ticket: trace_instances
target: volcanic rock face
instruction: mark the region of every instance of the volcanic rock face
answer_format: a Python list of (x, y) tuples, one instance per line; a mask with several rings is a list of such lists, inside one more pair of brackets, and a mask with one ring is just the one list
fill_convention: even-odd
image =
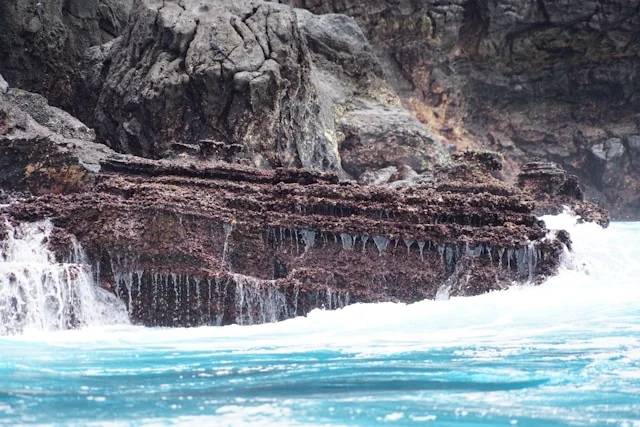
[(640, 132), (638, 125), (640, 53), (640, 2), (636, 0), (593, 1), (475, 0), (420, 1), (295, 0), (294, 5), (319, 13), (344, 13), (355, 18), (376, 48), (393, 85), (408, 108), (434, 131), (442, 134), (461, 148), (480, 145), (504, 152), (507, 158), (506, 176), (515, 180), (519, 167), (536, 157), (553, 161), (575, 174), (587, 185), (587, 196), (598, 201), (619, 216), (637, 218), (639, 214), (640, 176), (633, 144)]
[(75, 235), (100, 268), (102, 282), (128, 303), (133, 320), (150, 325), (182, 325), (248, 323), (281, 320), (320, 307), (333, 309), (355, 302), (399, 301), (408, 302), (452, 295), (475, 295), (508, 286), (512, 281), (538, 281), (555, 271), (563, 245), (556, 239), (545, 239), (548, 230), (531, 214), (532, 204), (523, 200), (517, 189), (488, 181), (482, 188), (449, 179), (446, 184), (397, 190), (338, 183), (336, 176), (291, 169), (270, 172), (220, 165), (215, 167), (183, 166), (170, 163), (116, 158), (103, 162), (97, 184), (88, 191), (62, 195), (49, 195), (11, 205), (8, 211), (15, 220), (31, 221), (50, 216), (62, 231)]
[(73, 75), (86, 49), (91, 46), (104, 43), (118, 36), (127, 22), (132, 0), (67, 0), (21, 1), (1, 0), (0, 6), (0, 71), (12, 86), (44, 94), (54, 104), (72, 108)]
[(96, 127), (99, 137), (117, 151), (155, 158), (170, 157), (182, 151), (199, 152), (201, 156), (264, 167), (291, 166), (333, 170), (356, 178), (366, 170), (393, 165), (409, 164), (419, 172), (445, 162), (449, 159), (441, 141), (426, 130), (415, 118), (399, 107), (398, 99), (384, 78), (380, 64), (371, 47), (354, 20), (343, 15), (316, 16), (308, 12), (269, 2), (221, 1), (206, 5), (193, 1), (159, 3), (141, 0), (135, 6), (129, 26), (123, 37), (112, 43), (91, 49), (82, 68), (77, 103), (80, 117)]
[(241, 1), (223, 1), (207, 4), (195, 0), (178, 2), (139, 1), (135, 4), (130, 23), (123, 37), (110, 45), (93, 49), (83, 76), (87, 87), (83, 93), (99, 93), (95, 106), (86, 103), (92, 99), (78, 100), (86, 105), (85, 120), (94, 124), (101, 138), (118, 151), (156, 158), (166, 156), (170, 150), (209, 144), (223, 158), (264, 166), (270, 165), (339, 167), (336, 147), (324, 140), (321, 130), (315, 128), (313, 117), (318, 108), (315, 91), (309, 80), (309, 56), (296, 22), (296, 16), (289, 7), (273, 3)]
[[(277, 2), (256, 1), (136, 0), (132, 3), (102, 0), (86, 2), (47, 2), (45, 6), (0, 4), (10, 22), (0, 28), (0, 45), (9, 52), (0, 67), (10, 83), (0, 78), (0, 188), (0, 212), (11, 224), (51, 219), (55, 227), (46, 242), (62, 261), (76, 240), (84, 246), (99, 284), (125, 301), (134, 322), (166, 326), (269, 322), (304, 314), (315, 308), (335, 309), (354, 302), (413, 301), (457, 295), (475, 295), (525, 281), (538, 282), (556, 271), (568, 234), (551, 234), (533, 214), (556, 212), (560, 202), (605, 226), (606, 214), (584, 203), (576, 179), (555, 164), (540, 162), (524, 167), (517, 188), (500, 180), (502, 157), (495, 153), (468, 151), (450, 154), (471, 133), (498, 141), (498, 128), (531, 99), (559, 102), (546, 86), (536, 87), (538, 74), (559, 58), (548, 52), (529, 60), (510, 44), (522, 34), (534, 35), (548, 27), (576, 26), (578, 21), (555, 23), (549, 4), (542, 19), (537, 15), (545, 1), (512, 12), (497, 4), (467, 1), (394, 3), (302, 2), (313, 11), (346, 11), (356, 19), (337, 14), (318, 15)], [(601, 172), (602, 183), (616, 181), (616, 172), (637, 144), (624, 127), (595, 144), (583, 145), (589, 165)], [(46, 98), (14, 87), (16, 83), (39, 90), (57, 105), (73, 104), (72, 110), (82, 121), (48, 103)], [(580, 85), (571, 89), (587, 103), (594, 94)], [(27, 17), (39, 7), (52, 8), (36, 20)], [(19, 73), (36, 66), (33, 82)], [(33, 24), (34, 32), (11, 32), (15, 28)], [(21, 63), (16, 49), (31, 48)], [(596, 55), (584, 64), (588, 68), (603, 58)], [(627, 104), (637, 102), (626, 85)], [(12, 229), (0, 225), (0, 241)]]
[(78, 191), (92, 179), (91, 174), (100, 170), (99, 161), (115, 153), (104, 145), (93, 142), (95, 137), (95, 132), (65, 111), (50, 106), (42, 96), (11, 87), (5, 94), (0, 94), (0, 186), (12, 193), (19, 192), (29, 192), (33, 194), (73, 192)]

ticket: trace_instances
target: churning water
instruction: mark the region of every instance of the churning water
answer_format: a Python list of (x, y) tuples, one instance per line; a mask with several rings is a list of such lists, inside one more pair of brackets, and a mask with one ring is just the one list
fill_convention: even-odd
[(73, 327), (92, 326), (103, 324), (128, 323), (128, 318), (125, 306), (110, 293), (94, 285), (94, 281), (83, 250), (75, 241), (71, 244), (68, 263), (55, 263), (55, 256), (46, 247), (45, 243), (50, 239), (53, 227), (50, 221), (22, 225), (16, 228), (6, 221), (7, 237), (0, 245), (0, 336), (31, 329), (46, 330), (61, 330)]
[[(308, 317), (257, 326), (206, 327), (190, 329), (153, 329), (131, 326), (90, 326), (74, 331), (46, 331), (29, 321), (21, 321), (23, 333), (0, 337), (0, 424), (95, 425), (162, 425), (279, 426), (320, 425), (376, 426), (438, 425), (443, 426), (496, 425), (552, 426), (563, 425), (597, 425), (640, 426), (640, 223), (615, 223), (605, 230), (591, 224), (576, 225), (570, 216), (545, 218), (554, 227), (568, 228), (574, 241), (574, 253), (566, 257), (561, 273), (538, 287), (524, 286), (477, 297), (423, 302), (410, 305), (394, 304), (353, 305), (338, 311), (313, 311)], [(77, 293), (69, 267), (36, 262), (26, 256), (20, 269), (29, 277), (44, 276), (71, 289), (69, 299)], [(0, 290), (5, 289), (6, 269), (17, 269), (0, 262)], [(53, 322), (67, 322), (64, 313), (58, 315), (53, 302)], [(96, 325), (83, 314), (75, 323)], [(99, 313), (88, 305), (81, 312)], [(16, 256), (8, 256), (8, 263), (20, 262)], [(38, 305), (48, 311), (46, 300)]]

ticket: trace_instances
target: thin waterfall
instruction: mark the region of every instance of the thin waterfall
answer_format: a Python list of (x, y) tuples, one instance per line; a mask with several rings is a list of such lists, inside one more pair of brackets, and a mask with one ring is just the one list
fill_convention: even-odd
[(5, 226), (8, 232), (4, 241), (0, 242), (0, 335), (19, 333), (26, 329), (51, 330), (59, 330), (87, 326), (129, 322), (126, 308), (114, 295), (95, 285), (94, 276), (80, 245), (75, 242), (69, 250), (69, 262), (57, 263), (54, 255), (46, 246), (53, 229), (51, 221), (23, 224), (15, 227), (5, 220)]

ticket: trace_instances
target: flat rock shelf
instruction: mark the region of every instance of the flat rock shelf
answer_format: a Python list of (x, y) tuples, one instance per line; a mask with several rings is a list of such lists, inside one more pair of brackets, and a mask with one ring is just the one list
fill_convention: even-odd
[(78, 239), (99, 275), (98, 282), (126, 302), (133, 321), (147, 325), (190, 326), (205, 324), (260, 323), (304, 315), (314, 308), (336, 309), (357, 302), (412, 302), (458, 295), (470, 296), (504, 288), (515, 282), (538, 282), (555, 272), (564, 246), (531, 212), (535, 204), (520, 190), (486, 176), (484, 183), (457, 180), (473, 169), (464, 163), (440, 173), (446, 180), (403, 188), (363, 186), (350, 182), (339, 182), (335, 174), (298, 169), (259, 170), (225, 163), (212, 166), (184, 165), (163, 161), (116, 157), (105, 160), (89, 189), (66, 194), (47, 194), (10, 204), (5, 210), (13, 221), (31, 222), (50, 217), (56, 226), (48, 244), (62, 258), (72, 239)]

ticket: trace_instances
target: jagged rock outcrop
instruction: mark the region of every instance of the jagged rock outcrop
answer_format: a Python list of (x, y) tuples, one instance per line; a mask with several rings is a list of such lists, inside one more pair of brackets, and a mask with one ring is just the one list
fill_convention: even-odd
[(583, 221), (597, 223), (604, 227), (609, 226), (609, 214), (604, 209), (584, 200), (584, 194), (575, 175), (569, 174), (558, 165), (552, 162), (531, 162), (522, 166), (517, 185), (533, 197), (536, 201), (536, 207), (534, 213), (538, 215), (559, 214), (566, 208), (580, 216)]
[(61, 260), (67, 259), (75, 241), (82, 243), (102, 286), (126, 301), (134, 322), (165, 326), (264, 322), (302, 315), (317, 307), (333, 309), (355, 302), (399, 301), (404, 302), (454, 295), (474, 295), (509, 286), (512, 282), (539, 281), (556, 271), (562, 246), (531, 213), (534, 205), (521, 191), (490, 176), (497, 160), (493, 156), (468, 154), (428, 175), (410, 174), (408, 165), (397, 169), (398, 177), (416, 179), (411, 185), (396, 188), (363, 186), (350, 182), (340, 182), (338, 174), (299, 169), (260, 170), (231, 164), (189, 160), (152, 160), (116, 153), (101, 145), (74, 137), (92, 137), (92, 132), (68, 114), (47, 105), (42, 97), (11, 88), (0, 100), (6, 130), (0, 136), (1, 161), (0, 186), (26, 192), (22, 197), (8, 197), (8, 204), (0, 204), (0, 212), (12, 223), (51, 219), (55, 227), (47, 242)]
[(442, 140), (427, 131), (423, 125), (399, 106), (399, 100), (386, 81), (376, 55), (354, 20), (343, 15), (319, 16), (272, 2), (220, 1), (207, 5), (194, 1), (156, 3), (149, 1), (138, 1), (128, 28), (122, 37), (112, 43), (90, 49), (79, 76), (78, 103), (84, 105), (79, 111), (83, 120), (95, 126), (100, 138), (117, 151), (154, 158), (171, 157), (180, 152), (267, 168), (282, 166), (307, 167), (344, 173), (356, 179), (365, 171), (386, 166), (408, 164), (420, 172), (446, 162), (449, 157)]
[[(257, 14), (251, 23), (271, 9), (291, 20), (289, 30), (272, 21), (263, 28), (242, 28), (251, 41), (234, 53), (244, 52), (238, 69), (204, 40), (194, 57), (180, 51), (195, 33), (191, 28), (204, 12), (193, 2), (167, 1), (160, 21), (150, 20), (161, 6), (139, 1), (123, 37), (101, 45), (124, 32), (133, 0), (65, 1), (56, 0), (44, 2), (0, 2), (0, 70), (12, 86), (39, 91), (54, 105), (65, 106), (98, 131), (99, 139), (122, 151), (160, 157), (170, 149), (267, 167), (301, 165), (341, 172), (342, 158), (363, 160), (364, 164), (346, 164), (352, 178), (379, 168), (433, 163), (424, 153), (447, 160), (440, 146), (489, 148), (506, 153), (504, 176), (515, 182), (520, 167), (534, 157), (556, 162), (585, 183), (586, 197), (612, 210), (616, 218), (636, 218), (640, 209), (640, 178), (637, 166), (640, 136), (638, 124), (639, 3), (635, 0), (561, 2), (522, 0), (469, 0), (380, 2), (303, 0), (254, 3)], [(387, 151), (382, 162), (372, 162), (365, 150), (353, 150), (351, 134), (358, 129), (359, 110), (391, 111), (401, 103), (430, 128), (420, 130), (420, 148), (412, 141), (401, 148), (385, 141), (403, 141), (386, 130), (407, 125), (401, 113), (393, 118), (373, 142), (377, 150)], [(272, 86), (258, 57), (268, 34), (276, 34), (301, 67), (280, 64), (287, 72)], [(232, 28), (230, 17), (243, 18), (248, 6), (244, 3), (217, 0), (208, 6), (226, 11), (217, 34), (203, 30), (216, 44), (230, 51), (242, 36)], [(137, 60), (135, 46), (146, 48), (139, 71), (128, 75), (126, 60)], [(219, 60), (228, 75), (215, 83), (205, 71)], [(203, 98), (196, 108), (180, 108), (185, 91), (188, 98)], [(185, 65), (188, 57), (194, 64), (206, 56), (200, 72), (192, 75)], [(288, 3), (317, 13), (340, 12), (317, 16), (304, 10), (288, 10)], [(80, 68), (76, 66), (88, 46), (94, 46)], [(268, 99), (269, 108), (249, 108)], [(237, 73), (241, 90), (236, 89), (234, 80)], [(254, 89), (246, 89), (246, 77)]]
[(92, 50), (88, 62), (104, 79), (95, 79), (85, 75), (87, 84), (97, 83), (98, 87), (87, 89), (99, 94), (94, 110), (88, 105), (89, 117), (81, 117), (95, 126), (100, 137), (109, 145), (119, 151), (154, 158), (164, 157), (175, 147), (221, 142), (219, 149), (227, 159), (261, 166), (321, 166), (327, 169), (339, 168), (337, 148), (326, 141), (315, 122), (318, 107), (314, 88), (309, 81), (309, 54), (296, 22), (296, 16), (289, 7), (271, 2), (219, 1), (211, 3), (190, 0), (165, 2), (137, 1), (124, 36), (110, 45)]
[(104, 43), (118, 36), (126, 24), (133, 0), (60, 0), (26, 1), (0, 0), (0, 71), (12, 86), (39, 93), (45, 96), (55, 105), (72, 108), (72, 98), (75, 91), (73, 77), (79, 63), (88, 47)]
[(450, 179), (445, 184), (397, 190), (338, 182), (337, 176), (295, 169), (281, 169), (271, 172), (226, 165), (211, 167), (127, 158), (104, 160), (97, 183), (84, 192), (46, 195), (11, 205), (6, 211), (17, 221), (33, 221), (46, 217), (53, 218), (63, 242), (65, 233), (71, 233), (82, 243), (90, 258), (100, 265), (101, 281), (128, 303), (134, 320), (149, 325), (196, 325), (206, 323), (241, 323), (280, 320), (320, 307), (332, 309), (356, 302), (400, 301), (407, 302), (452, 295), (475, 295), (509, 286), (514, 281), (539, 281), (556, 270), (562, 246), (558, 239), (548, 239), (545, 226), (530, 213), (533, 207), (516, 188), (490, 182), (481, 187)]
[(640, 1), (616, 0), (612, 1), (488, 0), (403, 0), (398, 2), (347, 0), (294, 0), (292, 4), (319, 13), (344, 13), (355, 18), (376, 49), (392, 84), (408, 108), (435, 133), (443, 135), (460, 148), (485, 147), (504, 152), (507, 159), (504, 175), (514, 181), (521, 166), (535, 157), (556, 162), (582, 180), (588, 198), (611, 210), (618, 218), (638, 218), (640, 214), (640, 177), (634, 145), (639, 134), (640, 79)]

